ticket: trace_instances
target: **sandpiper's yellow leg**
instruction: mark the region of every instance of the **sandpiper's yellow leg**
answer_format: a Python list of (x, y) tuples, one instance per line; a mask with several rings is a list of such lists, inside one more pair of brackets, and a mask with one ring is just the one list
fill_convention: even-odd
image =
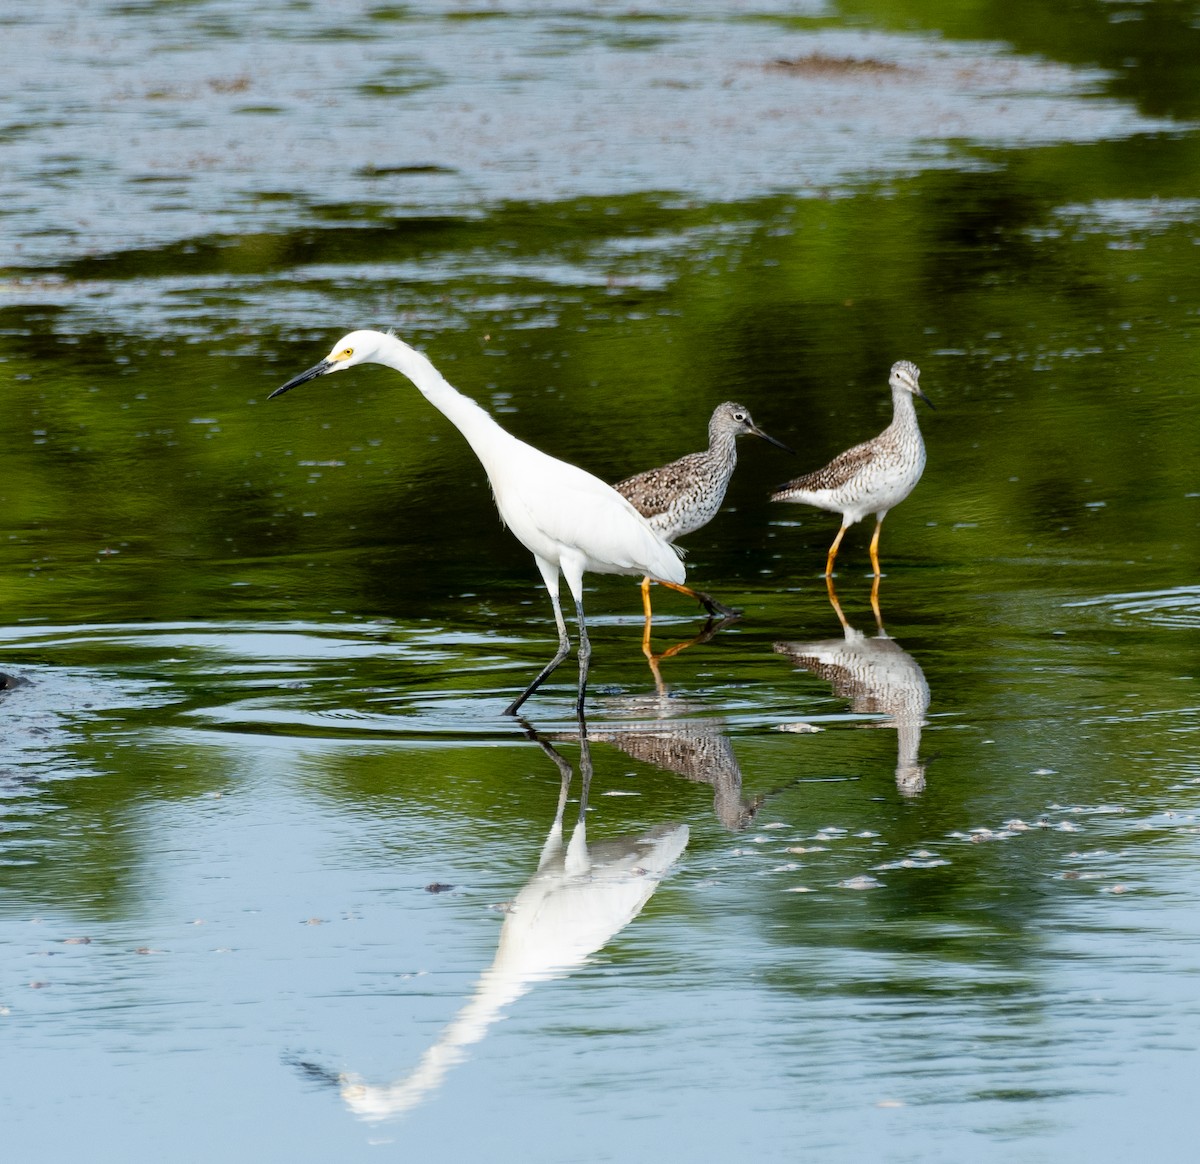
[(725, 606), (710, 595), (704, 592), (694, 590), (686, 586), (660, 580), (655, 580), (661, 585), (693, 598), (708, 611), (709, 615), (728, 617), (740, 613), (733, 609)]
[(870, 545), (870, 555), (873, 567), (875, 577), (878, 578), (881, 573), (878, 555), (878, 546), (882, 523), (882, 519), (877, 519), (873, 536)]
[(652, 613), (650, 595), (651, 580), (648, 576), (643, 578), (641, 585), (644, 615), (644, 623), (642, 643), (642, 650), (645, 657), (653, 663), (653, 657), (650, 644), (652, 623)]
[(698, 592), (691, 589), (686, 586), (669, 582), (660, 581), (659, 584), (668, 588), (697, 599), (699, 601), (703, 602), (703, 598)]
[(844, 524), (840, 529), (828, 553), (825, 573), (825, 577), (828, 578), (832, 576), (834, 563), (841, 543), (848, 526)]
[(877, 572), (874, 577), (870, 597), (871, 606), (874, 614), (878, 630), (881, 634), (886, 633), (884, 627), (879, 600), (879, 592), (881, 577)]

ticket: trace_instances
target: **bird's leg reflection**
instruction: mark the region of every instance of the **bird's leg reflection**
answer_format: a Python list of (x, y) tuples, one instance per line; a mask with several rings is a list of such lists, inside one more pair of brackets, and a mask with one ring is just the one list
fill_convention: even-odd
[(789, 657), (794, 665), (830, 682), (836, 696), (848, 699), (853, 713), (876, 714), (887, 716), (886, 726), (896, 727), (898, 740), (895, 776), (898, 790), (905, 795), (915, 795), (925, 788), (925, 767), (919, 760), (921, 733), (931, 694), (924, 673), (912, 655), (902, 649), (886, 632), (879, 603), (879, 577), (875, 578), (870, 595), (878, 633), (870, 639), (850, 625), (844, 614), (831, 579), (826, 579), (828, 597), (843, 630), (843, 638), (810, 642), (775, 642), (774, 650)]
[(635, 918), (687, 844), (688, 830), (685, 824), (658, 825), (639, 835), (587, 844), (585, 821), (592, 766), (586, 722), (579, 716), (581, 791), (578, 820), (565, 847), (563, 820), (573, 775), (571, 766), (554, 747), (527, 728), (532, 738), (557, 767), (561, 778), (554, 817), (535, 872), (508, 907), (493, 963), (479, 977), (475, 992), (410, 1074), (390, 1084), (373, 1085), (351, 1075), (339, 1078), (341, 1096), (352, 1112), (374, 1122), (411, 1111), (440, 1086), (449, 1070), (466, 1057), (468, 1047), (482, 1040), (504, 1009), (541, 981), (564, 976), (583, 964)]
[(851, 632), (852, 628), (845, 616), (836, 592), (832, 575), (828, 574), (825, 577), (828, 598), (844, 632)]
[[(887, 631), (883, 624), (883, 613), (880, 609), (880, 584), (883, 580), (881, 575), (876, 574), (871, 580), (871, 612), (875, 617), (875, 627), (881, 636), (887, 636)], [(829, 596), (829, 603), (841, 624), (842, 632), (853, 631), (852, 626), (847, 621), (845, 612), (841, 609), (841, 603), (838, 599), (838, 593), (834, 587), (832, 575), (826, 575), (826, 592)]]
[(684, 640), (661, 652), (654, 652), (651, 645), (651, 619), (648, 614), (643, 627), (642, 650), (654, 678), (657, 694), (664, 697), (667, 691), (658, 662), (672, 657), (693, 646), (704, 644), (725, 628), (740, 620), (741, 614), (733, 613), (720, 618), (710, 617), (698, 635)]

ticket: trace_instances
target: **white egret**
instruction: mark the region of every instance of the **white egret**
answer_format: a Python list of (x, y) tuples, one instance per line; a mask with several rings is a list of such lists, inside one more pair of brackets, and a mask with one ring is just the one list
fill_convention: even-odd
[(547, 455), (506, 432), (482, 407), (453, 388), (425, 356), (392, 334), (357, 329), (340, 339), (326, 358), (272, 392), (271, 399), (317, 377), (367, 363), (378, 363), (400, 372), (459, 429), (484, 467), (503, 523), (534, 556), (552, 603), (560, 646), (552, 659), (504, 712), (512, 715), (569, 654), (570, 642), (559, 598), (559, 579), (562, 574), (575, 602), (579, 631), (579, 678), (577, 711), (583, 710), (591, 650), (581, 601), (585, 571), (655, 577), (681, 585), (686, 573), (677, 551), (658, 535), (624, 497), (591, 473)]

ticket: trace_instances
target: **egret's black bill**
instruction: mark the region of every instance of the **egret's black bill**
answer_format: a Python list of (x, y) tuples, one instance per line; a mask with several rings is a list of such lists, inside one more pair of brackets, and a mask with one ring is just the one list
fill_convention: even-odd
[(332, 364), (331, 360), (325, 359), (287, 382), (275, 390), (268, 396), (269, 400), (281, 395), (300, 385), (318, 377), (328, 371)]

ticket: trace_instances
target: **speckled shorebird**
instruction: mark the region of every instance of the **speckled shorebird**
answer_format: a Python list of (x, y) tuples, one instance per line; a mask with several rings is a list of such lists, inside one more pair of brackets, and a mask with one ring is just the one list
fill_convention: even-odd
[[(752, 434), (788, 452), (792, 450), (757, 427), (746, 407), (727, 401), (715, 409), (709, 421), (709, 445), (706, 450), (687, 455), (663, 467), (652, 469), (619, 482), (614, 488), (627, 499), (662, 539), (669, 543), (706, 525), (720, 509), (737, 460), (736, 440), (741, 435)], [(661, 584), (695, 598), (713, 615), (730, 616), (736, 613), (707, 594), (670, 581), (653, 579)], [(646, 576), (641, 583), (644, 610), (648, 621), (651, 614), (649, 590), (652, 579)]]
[(842, 524), (828, 553), (825, 574), (831, 576), (840, 544), (847, 528), (873, 511), (877, 521), (869, 548), (874, 574), (880, 576), (878, 545), (882, 522), (887, 513), (909, 495), (921, 477), (927, 459), (913, 400), (917, 396), (933, 407), (919, 386), (919, 368), (909, 361), (898, 361), (892, 366), (889, 381), (892, 390), (894, 411), (892, 423), (878, 436), (841, 453), (824, 468), (786, 483), (770, 496), (773, 501), (803, 503), (842, 514)]

